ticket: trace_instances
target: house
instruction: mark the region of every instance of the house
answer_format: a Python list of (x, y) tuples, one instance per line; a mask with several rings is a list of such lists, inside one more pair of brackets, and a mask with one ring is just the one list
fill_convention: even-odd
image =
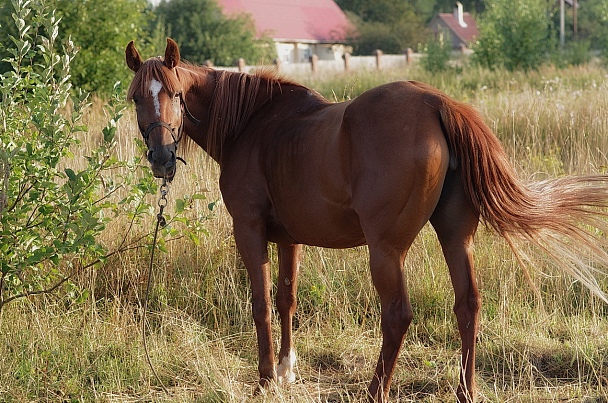
[(479, 33), (476, 22), (469, 12), (464, 12), (462, 4), (457, 1), (453, 13), (440, 13), (433, 18), (429, 24), (429, 28), (437, 36), (444, 34), (448, 34), (451, 39), (453, 49), (461, 49), (469, 47)]
[(308, 63), (312, 55), (316, 54), (320, 60), (340, 60), (344, 53), (344, 43), (350, 24), (345, 14), (333, 0), (217, 0), (224, 14), (228, 16), (244, 13), (249, 14), (255, 22), (256, 31), (259, 36), (265, 35), (273, 39), (276, 46), (277, 54), (281, 62), (290, 63)]

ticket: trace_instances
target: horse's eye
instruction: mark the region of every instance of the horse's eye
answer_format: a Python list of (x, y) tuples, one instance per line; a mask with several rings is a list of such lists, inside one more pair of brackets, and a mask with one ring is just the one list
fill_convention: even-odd
[(133, 99), (132, 99), (134, 104), (137, 104), (135, 105), (139, 104), (140, 100), (138, 97), (133, 97)]

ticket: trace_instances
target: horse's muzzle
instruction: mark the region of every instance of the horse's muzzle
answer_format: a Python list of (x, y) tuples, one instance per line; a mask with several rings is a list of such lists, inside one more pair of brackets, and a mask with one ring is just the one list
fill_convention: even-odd
[(177, 160), (175, 152), (175, 147), (169, 146), (162, 146), (155, 148), (150, 148), (148, 152), (147, 158), (150, 163), (152, 171), (155, 177), (167, 179), (170, 182), (174, 177), (176, 172)]
[(164, 166), (159, 168), (158, 166), (152, 165), (151, 164), (152, 171), (155, 177), (158, 178), (163, 178), (170, 182), (171, 181), (172, 181), (175, 175), (176, 171), (176, 164), (174, 164), (169, 167)]

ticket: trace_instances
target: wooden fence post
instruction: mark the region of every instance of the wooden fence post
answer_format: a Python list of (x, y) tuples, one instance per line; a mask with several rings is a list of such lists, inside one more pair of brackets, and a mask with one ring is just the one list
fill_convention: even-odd
[(344, 71), (348, 72), (350, 68), (350, 59), (351, 55), (349, 52), (345, 52), (342, 57), (344, 61)]
[(239, 58), (237, 61), (238, 70), (239, 72), (243, 72), (245, 71), (246, 63), (244, 58)]
[(281, 72), (281, 64), (282, 62), (280, 58), (276, 58), (274, 61), (274, 63), (277, 74)]
[(413, 62), (413, 49), (408, 47), (405, 52), (406, 61), (406, 65), (410, 66)]
[(377, 70), (381, 70), (382, 68), (382, 57), (383, 53), (382, 50), (378, 49), (374, 51), (374, 54), (376, 58), (376, 66)]
[(310, 56), (311, 68), (313, 73), (316, 73), (318, 66), (318, 62), (319, 58), (318, 55), (314, 54), (312, 54), (311, 58)]

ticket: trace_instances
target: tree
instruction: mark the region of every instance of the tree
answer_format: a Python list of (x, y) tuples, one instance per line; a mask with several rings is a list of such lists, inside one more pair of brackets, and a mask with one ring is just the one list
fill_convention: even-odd
[(89, 161), (90, 165), (82, 171), (67, 168), (61, 169), (60, 164), (70, 153), (70, 149), (77, 141), (74, 134), (83, 128), (78, 124), (85, 102), (84, 98), (74, 100), (72, 114), (65, 114), (64, 110), (70, 98), (70, 66), (77, 52), (72, 43), (67, 43), (61, 56), (56, 51), (59, 23), (53, 12), (36, 3), (33, 10), (27, 6), (29, 2), (16, 1), (14, 14), (17, 33), (7, 45), (8, 60), (11, 69), (3, 74), (0, 89), (2, 96), (0, 107), (0, 171), (3, 182), (0, 198), (0, 307), (17, 297), (39, 292), (50, 284), (62, 284), (72, 270), (103, 256), (103, 248), (95, 242), (94, 235), (103, 228), (104, 222), (99, 216), (100, 205), (93, 202), (95, 185), (99, 182), (98, 172), (108, 161), (108, 144), (104, 144)]
[[(579, 40), (588, 41), (590, 48), (603, 51), (606, 56), (608, 56), (608, 3), (604, 0), (587, 0), (583, 2), (578, 2), (581, 6), (578, 12), (577, 31), (577, 37), (573, 39), (573, 34), (572, 17), (566, 19), (566, 41)], [(571, 14), (573, 9), (570, 7), (567, 11)]]
[[(55, 9), (55, 17), (59, 20), (57, 41), (64, 42), (70, 40), (79, 51), (79, 57), (73, 60), (71, 81), (75, 87), (102, 95), (109, 95), (117, 81), (127, 82), (131, 76), (123, 61), (125, 45), (132, 39), (137, 39), (141, 47), (145, 47), (148, 40), (151, 16), (149, 12), (149, 6), (147, 0), (51, 0), (44, 2), (37, 0), (26, 2), (14, 0), (0, 2), (0, 34), (4, 39), (18, 34), (11, 16), (14, 12), (13, 4), (21, 3), (33, 5), (44, 3), (50, 9)], [(0, 73), (10, 70), (9, 63), (3, 63), (0, 67)], [(0, 60), (8, 56), (6, 49), (0, 49)], [(35, 36), (38, 32), (29, 32)]]
[(390, 0), (376, 0), (372, 1), (366, 0), (339, 0), (335, 2), (343, 9), (354, 13), (366, 22), (381, 22), (390, 23), (397, 22), (401, 19), (403, 15), (413, 10), (412, 6), (409, 2)]
[(416, 48), (418, 44), (426, 40), (424, 18), (410, 2), (391, 0), (338, 0), (337, 4), (344, 10), (348, 12), (351, 20), (355, 26), (355, 30), (349, 34), (348, 42), (353, 48), (355, 54), (370, 54), (376, 49), (380, 49), (387, 53), (402, 53), (407, 47)]
[(118, 81), (129, 82), (131, 75), (124, 63), (124, 49), (129, 41), (135, 39), (144, 47), (149, 37), (148, 30), (151, 18), (146, 0), (83, 0), (79, 1), (65, 0), (55, 0), (57, 13), (61, 20), (60, 40), (71, 39), (79, 49), (79, 56), (74, 60), (72, 68), (72, 81), (75, 86), (87, 91), (92, 91), (107, 95), (112, 92), (113, 85)]
[(502, 66), (510, 70), (515, 70), (519, 69), (528, 70), (537, 68), (555, 48), (555, 42), (552, 32), (551, 18), (547, 0), (496, 0), (488, 5), (488, 9), (479, 22), (479, 39), (472, 46), (474, 51), (473, 58), (478, 64), (491, 68)]
[(232, 65), (239, 58), (243, 58), (251, 63), (258, 63), (273, 60), (276, 56), (271, 40), (267, 38), (256, 39), (254, 24), (250, 17), (243, 15), (232, 18), (225, 17), (215, 0), (173, 0), (161, 2), (154, 10), (158, 17), (158, 25), (165, 28), (168, 35), (180, 44), (180, 52), (183, 58), (191, 62), (200, 64), (210, 59), (214, 64), (227, 66)]

